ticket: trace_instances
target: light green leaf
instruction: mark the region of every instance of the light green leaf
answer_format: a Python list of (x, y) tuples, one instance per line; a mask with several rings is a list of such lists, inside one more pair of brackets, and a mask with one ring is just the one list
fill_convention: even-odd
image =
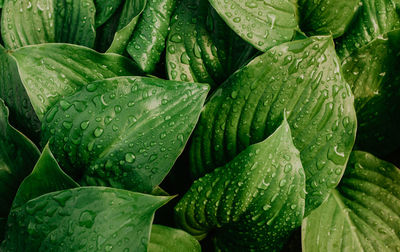
[(164, 178), (182, 151), (197, 121), (209, 89), (207, 85), (190, 83), (167, 81), (159, 79), (142, 77), (119, 77), (92, 83), (73, 95), (66, 97), (58, 102), (46, 115), (43, 127), (43, 142), (46, 143), (50, 138), (50, 146), (61, 167), (70, 175), (76, 178), (81, 178), (82, 183), (89, 185), (104, 185), (144, 192), (151, 192)]
[(121, 4), (123, 0), (94, 0), (95, 8), (96, 6), (95, 26), (97, 28), (106, 22), (116, 11)]
[[(147, 0), (127, 0), (124, 5), (120, 15), (116, 16), (114, 20), (110, 20), (112, 24), (103, 31), (105, 32), (113, 34), (115, 33), (111, 44), (107, 51), (109, 53), (115, 53), (122, 54), (124, 53), (130, 39), (138, 21), (140, 16), (144, 10), (147, 4)], [(115, 22), (116, 19), (119, 22)]]
[(47, 144), (42, 152), (42, 153), (31, 174), (24, 179), (19, 188), (14, 199), (13, 204), (13, 208), (21, 206), (30, 200), (50, 192), (58, 191), (73, 188), (80, 186), (74, 181), (66, 174), (62, 171), (50, 150)]
[(37, 142), (39, 141), (40, 129), (40, 122), (30, 102), (29, 97), (20, 79), (17, 65), (14, 59), (9, 54), (9, 52), (0, 45), (0, 96), (5, 102), (10, 111), (10, 122), (19, 130), (29, 137), (32, 141)]
[(184, 196), (175, 208), (176, 218), (178, 225), (191, 234), (200, 237), (211, 231), (214, 236), (216, 247), (223, 251), (267, 251), (278, 250), (283, 246), (293, 230), (302, 224), (305, 202), (305, 176), (298, 151), (293, 144), (289, 126), (285, 118), (283, 124), (268, 138), (262, 142), (249, 146), (226, 165), (217, 169), (194, 182), (190, 189)]
[(346, 173), (337, 189), (333, 189), (327, 201), (323, 204), (304, 220), (302, 228), (302, 234), (303, 252), (322, 251), (398, 251), (400, 247), (400, 170), (396, 167), (365, 152), (356, 151), (352, 153)]
[(362, 48), (354, 50), (352, 55), (344, 59), (343, 64), (344, 75), (347, 81), (350, 85), (355, 96), (355, 106), (357, 113), (358, 125), (358, 130), (356, 144), (357, 148), (371, 152), (380, 155), (388, 155), (400, 147), (400, 134), (399, 130), (400, 122), (400, 114), (398, 113), (400, 108), (400, 94), (398, 91), (400, 87), (400, 76), (398, 70), (400, 66), (400, 30), (396, 30), (377, 38)]
[(7, 217), (14, 197), (17, 191), (19, 185), (22, 181), (32, 170), (36, 162), (39, 157), (40, 153), (36, 146), (31, 141), (9, 124), (8, 119), (9, 113), (8, 109), (5, 105), (3, 100), (0, 99), (0, 164), (1, 162), (0, 171), (0, 217)]
[(362, 5), (359, 7), (359, 12), (356, 16), (356, 20), (354, 20), (350, 29), (337, 42), (337, 47), (338, 55), (342, 58), (349, 56), (355, 50), (365, 45), (374, 39), (384, 34), (400, 27), (400, 17), (397, 9), (400, 3), (400, 0), (361, 0)]
[(224, 22), (213, 9), (207, 1), (195, 0), (196, 1), (184, 0), (177, 4), (177, 8), (171, 22), (171, 31), (167, 41), (166, 62), (169, 79), (205, 83), (209, 83), (213, 88), (221, 83), (232, 73), (244, 64), (254, 55), (255, 49), (249, 44), (236, 35)]
[(109, 54), (101, 54), (88, 48), (80, 46), (67, 44), (44, 44), (20, 48), (8, 52), (16, 61), (21, 80), (25, 88), (34, 109), (39, 119), (42, 120), (43, 116), (51, 106), (57, 102), (62, 97), (73, 93), (80, 88), (91, 82), (111, 77), (122, 76), (135, 75), (139, 72), (134, 64), (128, 59), (119, 55)]
[(354, 17), (360, 5), (360, 0), (334, 0), (336, 1), (328, 0), (298, 0), (300, 17), (300, 26), (303, 31), (311, 35), (331, 35), (335, 38), (339, 37), (344, 34)]
[(297, 29), (298, 31), (297, 2), (290, 0), (266, 0), (262, 1), (250, 0), (233, 0), (229, 1), (223, 0), (209, 0), (210, 3), (215, 9), (226, 23), (241, 37), (250, 43), (256, 48), (261, 51), (265, 51), (274, 46), (291, 40), (294, 36)]
[(28, 45), (57, 42), (62, 42), (83, 45), (89, 47), (93, 47), (96, 36), (94, 27), (95, 17), (95, 8), (93, 0), (75, 0), (65, 1), (49, 0), (45, 1), (41, 0), (6, 0), (4, 4), (4, 9), (1, 22), (2, 37), (7, 48), (14, 49)]
[(147, 251), (151, 225), (155, 210), (166, 203), (171, 197), (159, 197), (111, 188), (95, 187), (82, 187), (62, 191), (49, 193), (29, 201), (24, 206), (13, 209), (9, 217), (6, 238), (1, 247), (2, 251), (54, 251), (65, 247), (69, 251), (123, 251), (126, 247), (131, 251)]
[(354, 98), (348, 85), (343, 78), (331, 37), (312, 37), (307, 39), (290, 42), (275, 47), (255, 59), (235, 73), (215, 91), (203, 110), (198, 124), (194, 134), (190, 151), (191, 169), (194, 176), (198, 177), (231, 160), (249, 145), (262, 141), (272, 133), (281, 123), (283, 111), (287, 112), (288, 121), (291, 126), (294, 143), (301, 153), (302, 162), (306, 173), (307, 187), (306, 214), (324, 201), (332, 188), (336, 187), (340, 180), (354, 143), (356, 131), (356, 117), (354, 107)]
[(201, 252), (201, 247), (198, 241), (193, 237), (187, 233), (181, 230), (159, 225), (153, 225), (152, 227), (149, 245), (147, 250), (150, 252), (169, 252), (174, 251), (197, 252)]
[(176, 4), (176, 0), (153, 0), (148, 2), (138, 23), (135, 29), (132, 37), (127, 47), (127, 51), (143, 72), (150, 73), (154, 72), (156, 65), (160, 60), (161, 55), (165, 48), (165, 44), (169, 31), (169, 27), (171, 16)]

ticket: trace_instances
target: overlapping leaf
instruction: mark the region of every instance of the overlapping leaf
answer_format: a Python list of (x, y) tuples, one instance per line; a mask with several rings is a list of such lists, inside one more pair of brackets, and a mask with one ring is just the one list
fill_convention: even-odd
[(300, 159), (299, 151), (294, 147), (288, 123), (285, 119), (281, 126), (268, 138), (262, 142), (248, 147), (230, 162), (226, 165), (217, 169), (194, 182), (192, 186), (175, 208), (177, 222), (185, 230), (193, 235), (203, 236), (214, 229), (216, 247), (223, 251), (268, 251), (281, 248), (294, 229), (302, 223), (305, 204), (305, 175)]
[(131, 61), (124, 57), (112, 54), (101, 54), (88, 48), (80, 46), (60, 43), (61, 44), (46, 44), (24, 47), (8, 52), (11, 57), (16, 61), (21, 81), (29, 97), (33, 107), (39, 119), (42, 119), (47, 110), (62, 97), (73, 93), (84, 85), (94, 81), (112, 77), (134, 75), (139, 72), (136, 67)]
[(34, 165), (39, 157), (40, 153), (36, 146), (27, 138), (9, 124), (8, 120), (9, 112), (3, 101), (0, 98), (0, 160), (1, 164), (0, 171), (0, 217), (3, 218), (7, 217), (14, 197), (17, 191), (19, 185), (22, 181), (33, 169)]
[(102, 25), (103, 24), (115, 13), (122, 2), (122, 0), (94, 0), (94, 2), (96, 9), (95, 24), (96, 28)]
[(354, 98), (348, 85), (343, 79), (339, 63), (331, 37), (313, 37), (308, 39), (291, 42), (277, 46), (252, 61), (246, 66), (235, 73), (218, 89), (213, 94), (202, 113), (194, 135), (190, 151), (191, 169), (196, 178), (231, 160), (241, 151), (251, 144), (262, 141), (274, 131), (280, 123), (282, 114), (286, 110), (288, 121), (291, 126), (295, 145), (300, 151), (303, 165), (306, 172), (307, 184), (307, 213), (322, 203), (329, 193), (339, 182), (354, 143), (356, 131), (356, 119), (354, 107)]
[(223, 0), (209, 0), (210, 3), (230, 27), (241, 37), (250, 43), (256, 48), (262, 51), (265, 51), (274, 46), (284, 42), (290, 41), (294, 36), (298, 29), (297, 2), (290, 0), (266, 0), (262, 1), (250, 0), (233, 0), (229, 1)]
[(166, 39), (168, 35), (171, 16), (176, 4), (176, 0), (153, 0), (148, 2), (138, 23), (135, 29), (132, 37), (127, 47), (127, 51), (139, 67), (142, 70), (147, 73), (151, 73), (156, 69), (156, 64), (160, 61), (161, 53), (164, 52)]
[(400, 51), (400, 30), (396, 30), (377, 38), (370, 43), (363, 47), (354, 51), (352, 55), (347, 58), (343, 61), (343, 68), (346, 80), (350, 84), (355, 96), (355, 106), (359, 123), (356, 147), (380, 155), (386, 155), (396, 150), (400, 145), (400, 134), (399, 130), (400, 122), (400, 115), (398, 112), (400, 108), (400, 93), (398, 92), (400, 85), (400, 76), (398, 71), (400, 59), (399, 55)]
[(360, 0), (334, 0), (336, 1), (328, 0), (299, 0), (299, 12), (301, 17), (300, 24), (301, 29), (308, 34), (315, 35), (331, 35), (335, 38), (340, 37), (347, 30), (357, 11), (359, 6)]
[(51, 0), (46, 1), (38, 0), (5, 0), (1, 27), (2, 35), (6, 48), (15, 49), (23, 46), (43, 43), (60, 42), (70, 43), (93, 47), (96, 35), (94, 25), (96, 12), (93, 0), (61, 0), (63, 1)]
[(149, 252), (168, 252), (173, 251), (198, 252), (202, 251), (199, 242), (193, 237), (187, 233), (181, 230), (159, 225), (153, 225), (151, 230), (151, 234), (148, 249)]
[(400, 172), (398, 168), (367, 153), (357, 151), (352, 153), (346, 173), (337, 189), (333, 189), (327, 201), (323, 204), (304, 220), (302, 229), (303, 251), (398, 251), (400, 246)]
[(37, 251), (41, 250), (46, 251), (56, 250), (62, 247), (72, 251), (85, 250), (108, 251), (113, 250), (122, 251), (126, 248), (133, 251), (147, 251), (151, 225), (155, 210), (167, 202), (170, 197), (159, 197), (110, 188), (96, 187), (82, 187), (49, 193), (29, 201), (22, 206), (12, 210), (8, 220), (8, 227), (6, 238), (1, 246), (2, 251), (23, 251), (30, 250)]
[(76, 178), (82, 178), (82, 182), (89, 185), (105, 185), (145, 192), (150, 192), (159, 184), (169, 171), (176, 159), (181, 153), (197, 121), (208, 91), (208, 86), (201, 84), (166, 81), (161, 79), (138, 77), (119, 77), (91, 83), (75, 94), (60, 100), (45, 116), (43, 128), (43, 141), (47, 142), (50, 138), (50, 145), (53, 152), (63, 169)]
[(374, 39), (384, 34), (400, 27), (400, 18), (398, 10), (397, 11), (400, 1), (398, 0), (361, 0), (362, 5), (360, 6), (358, 15), (356, 16), (356, 20), (352, 23), (352, 27), (343, 37), (338, 40), (337, 47), (338, 55), (342, 58), (349, 56), (355, 50), (365, 45)]
[(221, 83), (232, 73), (248, 61), (255, 51), (252, 46), (244, 41), (233, 32), (224, 22), (207, 2), (199, 0), (193, 1), (185, 0), (179, 2), (171, 22), (171, 30), (167, 42), (167, 46), (166, 63), (169, 79), (174, 80), (191, 81), (205, 83), (209, 83), (213, 88)]
[(114, 53), (123, 54), (135, 28), (140, 16), (145, 8), (147, 4), (147, 0), (127, 0), (113, 15), (109, 20), (98, 29), (99, 36), (97, 38), (97, 49), (101, 51), (106, 51), (110, 53)]
[(40, 122), (32, 106), (28, 95), (20, 79), (17, 65), (14, 59), (9, 54), (9, 52), (0, 45), (0, 97), (4, 100), (10, 111), (10, 120), (12, 124), (32, 140), (38, 143), (40, 132)]
[(18, 189), (12, 205), (13, 208), (21, 206), (30, 200), (50, 192), (59, 191), (67, 189), (79, 187), (79, 185), (75, 182), (67, 175), (62, 171), (50, 150), (47, 144), (42, 152), (42, 153), (31, 174), (25, 178)]

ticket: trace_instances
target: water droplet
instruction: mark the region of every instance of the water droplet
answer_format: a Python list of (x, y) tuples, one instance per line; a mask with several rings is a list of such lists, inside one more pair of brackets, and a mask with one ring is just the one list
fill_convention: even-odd
[(97, 127), (94, 131), (93, 133), (95, 137), (99, 137), (103, 134), (104, 130), (103, 128)]
[(129, 163), (133, 163), (136, 159), (136, 156), (132, 153), (126, 153), (125, 156), (125, 161)]

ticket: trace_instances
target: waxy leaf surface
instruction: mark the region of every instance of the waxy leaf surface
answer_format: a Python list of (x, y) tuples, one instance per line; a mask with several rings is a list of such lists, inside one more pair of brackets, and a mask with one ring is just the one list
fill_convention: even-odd
[(193, 235), (201, 237), (210, 232), (214, 237), (216, 247), (222, 251), (269, 251), (281, 248), (287, 240), (293, 230), (301, 224), (303, 217), (305, 205), (305, 176), (300, 158), (300, 154), (293, 144), (289, 126), (285, 118), (281, 126), (268, 138), (262, 142), (249, 146), (225, 166), (218, 168), (194, 182), (190, 189), (184, 196), (175, 208), (176, 218), (179, 226)]
[(275, 47), (255, 59), (235, 73), (214, 92), (202, 113), (194, 135), (190, 151), (191, 170), (194, 177), (198, 177), (231, 160), (249, 145), (262, 141), (272, 133), (280, 124), (284, 110), (291, 128), (294, 144), (301, 154), (302, 163), (306, 173), (307, 189), (306, 214), (324, 201), (332, 188), (336, 187), (340, 180), (354, 143), (357, 123), (354, 107), (354, 98), (348, 85), (343, 78), (339, 62), (334, 49), (333, 40), (329, 37), (312, 37), (307, 39), (286, 43)]

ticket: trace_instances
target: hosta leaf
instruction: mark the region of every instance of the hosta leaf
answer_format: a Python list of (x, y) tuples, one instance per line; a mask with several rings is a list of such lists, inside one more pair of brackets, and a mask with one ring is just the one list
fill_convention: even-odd
[(20, 77), (29, 97), (37, 116), (41, 119), (48, 109), (62, 97), (73, 93), (82, 86), (94, 81), (112, 77), (132, 75), (139, 73), (136, 67), (131, 61), (124, 57), (112, 54), (101, 54), (88, 48), (80, 46), (67, 44), (44, 44), (20, 48), (8, 53), (13, 57), (17, 63)]
[[(123, 54), (135, 28), (140, 16), (144, 10), (147, 4), (147, 0), (127, 0), (124, 5), (120, 13), (116, 13), (116, 16), (112, 19), (110, 24), (106, 24), (106, 28), (104, 31), (105, 33), (114, 34), (112, 42), (110, 46), (107, 50), (108, 53), (114, 53)], [(115, 21), (118, 20), (118, 22)]]
[(155, 70), (156, 64), (159, 62), (161, 55), (165, 48), (165, 42), (169, 31), (169, 27), (171, 16), (176, 4), (176, 0), (153, 0), (148, 2), (143, 12), (143, 14), (140, 18), (132, 37), (127, 47), (127, 51), (143, 72), (151, 73)]
[(300, 150), (302, 162), (306, 173), (307, 185), (306, 213), (310, 211), (319, 205), (339, 182), (354, 143), (356, 131), (356, 119), (354, 107), (354, 98), (347, 83), (343, 79), (338, 59), (336, 55), (331, 37), (312, 37), (307, 39), (291, 42), (277, 46), (255, 59), (235, 73), (214, 92), (202, 113), (194, 135), (190, 151), (191, 167), (192, 173), (197, 177), (231, 160), (241, 151), (251, 144), (260, 142), (272, 133), (280, 123), (282, 114), (286, 110), (291, 128), (295, 146)]
[(298, 151), (293, 144), (289, 126), (285, 118), (281, 126), (267, 139), (260, 143), (249, 146), (225, 166), (218, 168), (196, 181), (175, 208), (177, 222), (185, 230), (193, 235), (200, 236), (211, 231), (215, 234), (215, 245), (223, 251), (268, 251), (277, 250), (282, 247), (292, 231), (302, 222), (305, 204), (305, 176)]
[(4, 6), (5, 11), (3, 11), (1, 28), (2, 32), (2, 37), (7, 48), (13, 49), (28, 45), (56, 42), (62, 42), (83, 45), (89, 47), (93, 47), (95, 39), (95, 31), (94, 27), (95, 17), (95, 8), (93, 0), (61, 0), (63, 1), (51, 0), (44, 1), (40, 0), (6, 0)]
[(400, 94), (398, 91), (400, 86), (400, 76), (398, 71), (400, 64), (400, 30), (396, 30), (377, 38), (362, 48), (354, 50), (352, 55), (344, 59), (343, 64), (344, 76), (351, 87), (355, 96), (355, 106), (357, 113), (358, 125), (359, 123), (356, 143), (357, 148), (369, 151), (374, 154), (385, 155), (389, 154), (400, 147), (400, 134), (399, 130), (400, 123), (399, 104)]
[(167, 202), (171, 197), (159, 197), (132, 192), (118, 189), (98, 187), (84, 187), (49, 193), (29, 201), (23, 206), (13, 209), (8, 220), (6, 238), (1, 247), (2, 251), (53, 251), (65, 247), (69, 251), (123, 251), (126, 247), (131, 251), (147, 251), (147, 245), (150, 237), (150, 230), (155, 210)]
[(348, 167), (341, 183), (337, 189), (333, 189), (327, 201), (323, 204), (304, 220), (302, 230), (303, 251), (399, 251), (400, 245), (400, 170), (391, 164), (377, 158), (368, 153), (356, 151), (352, 153)]
[(13, 208), (21, 206), (30, 200), (47, 193), (57, 191), (78, 187), (80, 186), (75, 182), (66, 174), (62, 171), (50, 150), (47, 144), (42, 152), (42, 153), (31, 174), (24, 179), (19, 188), (14, 199), (13, 204)]
[(43, 127), (43, 141), (47, 142), (50, 138), (50, 145), (53, 152), (60, 164), (67, 173), (77, 178), (83, 176), (82, 183), (90, 185), (105, 185), (138, 191), (149, 192), (162, 181), (183, 149), (197, 121), (208, 91), (208, 85), (167, 81), (153, 78), (135, 77), (119, 77), (91, 83), (77, 93), (60, 100), (46, 115)]
[(40, 122), (30, 102), (29, 97), (20, 79), (17, 65), (14, 59), (8, 54), (7, 50), (0, 45), (0, 97), (4, 100), (10, 111), (10, 121), (15, 127), (26, 135), (32, 140), (36, 142), (39, 140), (40, 130)]
[(0, 171), (0, 217), (7, 217), (14, 197), (17, 191), (19, 185), (22, 181), (32, 170), (36, 162), (39, 157), (40, 153), (36, 146), (27, 138), (9, 124), (8, 120), (9, 112), (3, 101), (0, 98), (0, 164), (1, 162)]
[(94, 0), (95, 8), (96, 6), (95, 26), (96, 28), (100, 26), (106, 22), (115, 12), (122, 2), (122, 0)]
[(397, 9), (400, 3), (400, 0), (361, 0), (362, 4), (359, 9), (359, 12), (351, 27), (345, 35), (337, 41), (337, 48), (338, 54), (341, 58), (349, 56), (354, 50), (365, 45), (374, 39), (394, 29), (400, 28), (400, 17)]
[(148, 249), (149, 252), (166, 252), (175, 251), (196, 252), (200, 252), (201, 248), (199, 242), (193, 237), (187, 233), (181, 230), (159, 225), (153, 225), (151, 230), (151, 234)]
[(350, 24), (360, 5), (360, 0), (338, 0), (334, 1), (330, 0), (298, 0), (300, 17), (300, 26), (303, 31), (311, 35), (327, 35), (331, 34), (335, 38), (340, 37), (346, 31)]
[(209, 0), (210, 3), (225, 21), (238, 35), (261, 51), (265, 51), (274, 46), (289, 41), (294, 37), (296, 30), (298, 30), (297, 3), (291, 0), (266, 0), (262, 1), (250, 0), (233, 0), (229, 1), (223, 0)]
[(209, 83), (213, 88), (221, 83), (232, 73), (245, 63), (254, 53), (255, 49), (249, 44), (236, 35), (224, 22), (213, 9), (207, 1), (198, 0), (192, 1), (188, 0), (184, 0), (177, 4), (177, 8), (171, 22), (171, 30), (167, 42), (166, 62), (169, 79), (174, 80), (191, 81), (203, 83)]

